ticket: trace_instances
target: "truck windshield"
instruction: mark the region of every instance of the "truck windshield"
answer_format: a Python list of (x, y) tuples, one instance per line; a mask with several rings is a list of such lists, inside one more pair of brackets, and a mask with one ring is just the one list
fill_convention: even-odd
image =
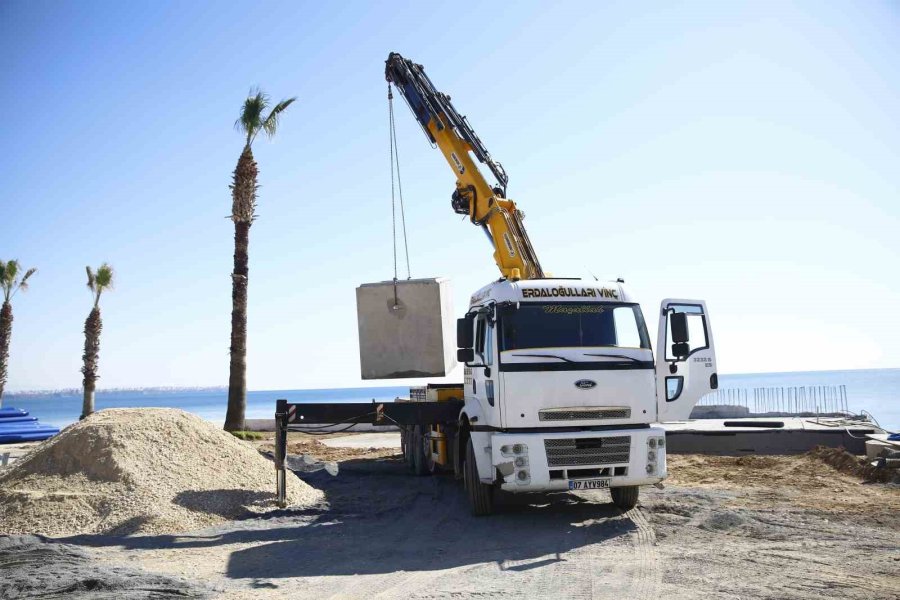
[(650, 349), (649, 338), (640, 308), (637, 304), (595, 303), (520, 303), (519, 307), (506, 307), (500, 311), (500, 351), (534, 348), (615, 347)]

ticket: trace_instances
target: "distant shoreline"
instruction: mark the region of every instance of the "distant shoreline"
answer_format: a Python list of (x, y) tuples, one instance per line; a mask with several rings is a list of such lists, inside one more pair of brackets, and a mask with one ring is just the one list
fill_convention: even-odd
[[(214, 391), (227, 391), (228, 387), (146, 387), (144, 388), (115, 388), (97, 389), (96, 394), (148, 393), (146, 392), (159, 393), (170, 393)], [(7, 396), (59, 396), (78, 395), (82, 394), (82, 388), (65, 388), (56, 390), (42, 390), (8, 391), (3, 395)]]
[[(227, 386), (153, 386), (151, 387), (119, 388), (105, 388), (97, 390), (97, 394), (159, 393), (160, 394), (194, 392), (224, 392), (228, 390)], [(883, 367), (881, 368), (849, 369), (792, 371), (719, 373), (720, 376), (780, 376), (796, 374), (835, 373), (853, 373), (900, 370), (900, 367)], [(362, 385), (342, 387), (302, 388), (285, 388), (249, 390), (249, 393), (273, 392), (302, 390), (306, 391), (353, 390), (405, 387), (410, 384), (401, 383), (393, 385)], [(77, 388), (7, 391), (3, 396), (18, 396), (22, 397), (45, 396), (59, 396), (82, 395), (82, 388)]]
[[(111, 388), (99, 389), (95, 392), (98, 396), (105, 395), (128, 394), (176, 394), (206, 392), (217, 392), (224, 393), (228, 391), (228, 387), (222, 386), (220, 387), (155, 387), (133, 388)], [(406, 383), (399, 385), (365, 386), (318, 388), (248, 390), (248, 393), (263, 393), (284, 392), (300, 390), (307, 391), (326, 391), (388, 389), (407, 387)], [(4, 398), (8, 396), (25, 397), (60, 396), (79, 396), (83, 393), (82, 388), (67, 388), (56, 390), (6, 391)]]

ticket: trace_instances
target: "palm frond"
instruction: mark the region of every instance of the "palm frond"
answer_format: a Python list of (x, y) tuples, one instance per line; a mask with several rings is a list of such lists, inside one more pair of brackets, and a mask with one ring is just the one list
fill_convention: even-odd
[(17, 260), (11, 260), (6, 263), (4, 271), (4, 280), (12, 286), (16, 279), (20, 267)]
[(37, 272), (37, 268), (29, 268), (26, 272), (20, 281), (17, 288), (23, 291), (27, 291), (28, 287), (28, 280), (31, 276)]
[(95, 282), (96, 278), (94, 273), (90, 266), (86, 266), (87, 282), (87, 286), (90, 291), (95, 291)]
[(235, 123), (235, 128), (246, 134), (248, 146), (255, 137), (263, 125), (263, 114), (269, 104), (269, 97), (258, 88), (253, 88), (243, 103), (239, 117)]
[(274, 136), (277, 130), (280, 114), (286, 110), (297, 98), (293, 97), (288, 99), (283, 100), (277, 104), (263, 122), (262, 126), (269, 138)]
[(114, 273), (113, 268), (107, 263), (103, 263), (97, 270), (95, 279), (97, 288), (101, 290), (112, 289)]
[(4, 263), (0, 261), (0, 269), (3, 269), (0, 273), (0, 288), (2, 288), (5, 302), (9, 301), (15, 293), (17, 286), (17, 282), (16, 278), (19, 268), (19, 264), (17, 260), (11, 260)]
[(0, 260), (0, 288), (3, 291), (4, 301), (8, 301), (10, 296), (11, 284), (8, 280), (7, 273), (7, 262)]

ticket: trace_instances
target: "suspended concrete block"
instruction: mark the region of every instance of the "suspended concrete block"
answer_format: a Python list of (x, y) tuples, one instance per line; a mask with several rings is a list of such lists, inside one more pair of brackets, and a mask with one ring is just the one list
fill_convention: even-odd
[(395, 299), (395, 282), (363, 283), (356, 290), (360, 352), (361, 375), (363, 380), (439, 376), (447, 375), (456, 364), (455, 322), (453, 313), (450, 280), (442, 278), (397, 281)]

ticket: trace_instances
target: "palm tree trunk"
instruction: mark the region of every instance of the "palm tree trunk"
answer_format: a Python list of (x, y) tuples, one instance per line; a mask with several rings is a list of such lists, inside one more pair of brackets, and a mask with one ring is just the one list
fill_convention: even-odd
[(85, 418), (94, 412), (95, 391), (99, 358), (100, 336), (102, 329), (102, 321), (99, 307), (95, 306), (92, 310), (85, 322), (84, 330), (85, 336), (84, 352), (83, 357), (84, 365), (82, 369), (84, 392), (81, 419)]
[(246, 355), (247, 321), (248, 263), (249, 223), (235, 222), (235, 233), (234, 272), (232, 278), (232, 299), (230, 371), (228, 407), (224, 429), (228, 431), (243, 430), (246, 405)]
[(249, 145), (246, 145), (240, 157), (235, 172), (232, 186), (233, 202), (232, 218), (235, 228), (234, 269), (232, 275), (232, 305), (229, 388), (228, 404), (224, 429), (228, 431), (244, 430), (246, 399), (247, 304), (249, 263), (248, 247), (249, 243), (249, 230), (255, 216), (255, 206), (258, 170)]
[(3, 394), (7, 380), (9, 352), (13, 319), (12, 307), (8, 301), (5, 301), (0, 309), (0, 406), (2, 406), (2, 400)]

